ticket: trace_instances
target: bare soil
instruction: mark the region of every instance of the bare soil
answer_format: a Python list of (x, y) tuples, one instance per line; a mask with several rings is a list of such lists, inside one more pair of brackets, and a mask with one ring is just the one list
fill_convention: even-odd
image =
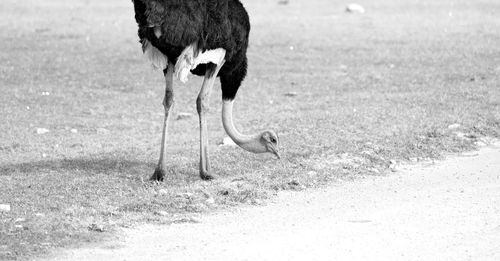
[(368, 177), (356, 182), (346, 182), (319, 190), (303, 192), (281, 192), (274, 202), (262, 207), (250, 207), (202, 217), (197, 224), (177, 224), (165, 226), (150, 225), (124, 231), (121, 240), (107, 243), (102, 246), (83, 249), (69, 250), (50, 260), (282, 260), (500, 260), (500, 154), (500, 144), (479, 151), (451, 157), (441, 162), (401, 167), (399, 171), (391, 175)]

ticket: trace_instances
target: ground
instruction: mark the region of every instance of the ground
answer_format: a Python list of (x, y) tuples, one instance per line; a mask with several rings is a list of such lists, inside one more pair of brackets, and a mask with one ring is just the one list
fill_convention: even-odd
[(167, 258), (173, 260), (381, 260), (500, 260), (500, 254), (500, 166), (500, 142), (496, 147), (484, 148), (480, 151), (452, 157), (443, 162), (407, 166), (397, 173), (384, 177), (370, 177), (354, 182), (347, 182), (315, 191), (281, 193), (275, 201), (267, 206), (246, 208), (229, 213), (220, 213), (202, 218), (199, 224), (176, 224), (169, 226), (145, 226), (134, 229), (125, 230), (121, 240), (110, 242), (97, 247), (65, 251), (48, 260), (100, 260), (104, 261), (161, 260)]
[(108, 240), (123, 228), (149, 224), (166, 224), (189, 222), (193, 213), (200, 214), (252, 204), (260, 205), (284, 190), (303, 190), (386, 173), (401, 163), (441, 158), (448, 153), (472, 150), (480, 137), (500, 137), (500, 25), (499, 6), (495, 0), (468, 1), (386, 0), (362, 3), (366, 10), (364, 15), (343, 12), (347, 3), (336, 0), (294, 0), (285, 5), (263, 0), (244, 1), (251, 17), (252, 26), (248, 76), (235, 101), (235, 122), (244, 133), (251, 133), (269, 127), (279, 132), (283, 159), (279, 161), (269, 156), (250, 154), (238, 148), (217, 145), (225, 137), (220, 118), (220, 87), (214, 87), (209, 125), (212, 169), (221, 178), (212, 182), (201, 181), (198, 176), (198, 128), (195, 101), (202, 79), (192, 77), (187, 86), (175, 81), (176, 106), (169, 144), (169, 173), (164, 183), (147, 182), (157, 161), (161, 136), (163, 79), (161, 73), (153, 70), (141, 53), (131, 1), (64, 0), (24, 1), (5, 0), (0, 2), (0, 154), (0, 203), (11, 207), (11, 212), (0, 212), (0, 259), (15, 260), (30, 259), (58, 248)]

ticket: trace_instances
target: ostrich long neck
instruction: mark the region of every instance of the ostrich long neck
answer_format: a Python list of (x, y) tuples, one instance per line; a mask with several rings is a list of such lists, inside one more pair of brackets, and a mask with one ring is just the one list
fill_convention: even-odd
[(233, 109), (233, 104), (234, 100), (223, 100), (222, 117), (223, 125), (226, 132), (237, 145), (246, 150), (255, 153), (262, 153), (266, 152), (266, 148), (260, 142), (261, 134), (250, 135), (246, 135), (242, 134), (235, 128), (232, 115)]

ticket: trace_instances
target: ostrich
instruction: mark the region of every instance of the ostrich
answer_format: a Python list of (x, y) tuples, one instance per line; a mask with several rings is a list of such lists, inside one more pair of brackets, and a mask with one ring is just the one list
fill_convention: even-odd
[(207, 126), (206, 116), (209, 105), (209, 97), (216, 77), (220, 77), (223, 104), (222, 111), (222, 120), (225, 131), (232, 140), (243, 149), (255, 153), (272, 153), (279, 158), (278, 147), (278, 135), (272, 130), (268, 130), (252, 135), (241, 134), (234, 126), (232, 116), (234, 99), (247, 71), (247, 59), (246, 55), (250, 25), (248, 15), (240, 0), (132, 0), (135, 11), (135, 18), (139, 28), (138, 33), (143, 51), (155, 67), (163, 70), (166, 86), (163, 104), (165, 112), (161, 148), (159, 161), (151, 180), (163, 181), (166, 174), (166, 149), (167, 145), (169, 116), (174, 105), (173, 78), (178, 77), (182, 82), (186, 82), (189, 73), (199, 76), (204, 76), (204, 80), (196, 102), (200, 128), (200, 159), (199, 170), (201, 178), (205, 180), (213, 179), (216, 175), (210, 174)]

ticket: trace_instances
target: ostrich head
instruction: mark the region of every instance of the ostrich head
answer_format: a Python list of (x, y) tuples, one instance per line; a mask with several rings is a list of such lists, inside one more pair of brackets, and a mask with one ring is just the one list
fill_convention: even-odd
[(265, 130), (260, 136), (260, 144), (265, 148), (265, 152), (271, 153), (277, 156), (278, 160), (279, 159), (281, 158), (279, 154), (279, 139), (277, 133), (272, 130)]
[(257, 153), (271, 153), (277, 156), (278, 159), (280, 159), (279, 150), (279, 141), (278, 136), (275, 131), (271, 130), (267, 130), (253, 135), (244, 135), (239, 132), (235, 127), (233, 123), (232, 110), (233, 112), (233, 100), (223, 100), (222, 117), (224, 127), (227, 133), (237, 145), (246, 150), (250, 152)]

